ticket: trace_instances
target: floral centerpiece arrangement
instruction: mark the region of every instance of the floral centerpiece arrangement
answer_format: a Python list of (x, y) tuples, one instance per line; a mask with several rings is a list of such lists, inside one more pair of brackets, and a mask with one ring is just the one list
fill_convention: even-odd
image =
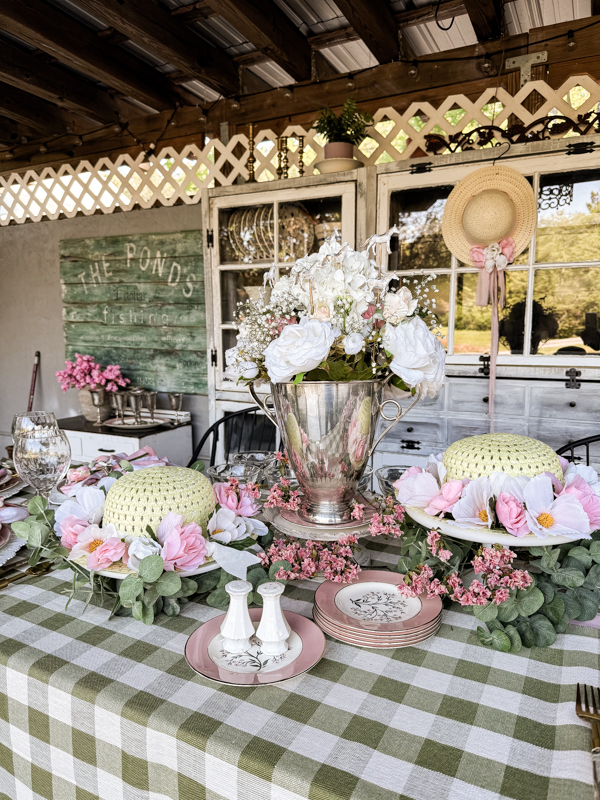
[[(118, 465), (97, 460), (91, 467), (70, 472), (72, 494), (55, 512), (49, 509), (46, 500), (36, 497), (28, 505), (29, 517), (12, 523), (13, 531), (34, 550), (29, 564), (34, 565), (42, 557), (54, 560), (53, 569), (69, 567), (73, 570), (73, 583), (67, 594), (71, 598), (80, 592), (87, 593), (87, 604), (94, 596), (113, 599), (112, 613), (128, 613), (150, 625), (159, 611), (174, 617), (179, 613), (180, 605), (197, 592), (210, 592), (207, 602), (221, 608), (226, 606), (225, 583), (234, 578), (248, 579), (256, 586), (270, 579), (253, 549), (257, 539), (268, 534), (267, 526), (256, 518), (260, 509), (258, 488), (250, 483), (242, 485), (235, 479), (214, 486), (197, 470), (165, 465), (149, 447), (131, 456), (132, 460), (122, 459)], [(142, 460), (153, 461), (141, 467)], [(261, 600), (257, 593), (253, 602)]]
[(226, 351), (226, 377), (248, 383), (257, 379), (277, 383), (293, 381), (351, 381), (389, 378), (393, 385), (403, 390), (416, 390), (423, 396), (434, 396), (444, 382), (445, 351), (441, 343), (432, 330), (437, 324), (434, 313), (435, 303), (414, 297), (406, 285), (394, 292), (390, 288), (394, 274), (382, 275), (381, 268), (369, 255), (370, 250), (389, 244), (392, 235), (398, 231), (394, 228), (384, 235), (370, 238), (365, 251), (356, 251), (346, 244), (342, 246), (333, 236), (324, 243), (318, 252), (296, 261), (289, 274), (274, 280), (274, 269), (264, 278), (271, 288), (268, 300), (265, 292), (257, 301), (251, 300), (238, 306), (238, 344)]
[(100, 364), (96, 363), (93, 356), (75, 353), (76, 361), (67, 360), (65, 368), (55, 373), (63, 392), (72, 388), (81, 389), (101, 387), (110, 392), (118, 391), (118, 387), (125, 387), (130, 381), (122, 376), (120, 365), (107, 365), (104, 369)]

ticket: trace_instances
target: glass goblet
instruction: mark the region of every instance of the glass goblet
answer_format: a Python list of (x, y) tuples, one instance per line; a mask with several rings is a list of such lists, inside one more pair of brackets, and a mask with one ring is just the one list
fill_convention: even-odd
[(48, 498), (50, 492), (66, 474), (70, 466), (71, 452), (69, 441), (64, 431), (58, 430), (36, 431), (26, 435), (22, 434), (17, 438), (14, 449), (13, 458), (16, 471), (23, 480), (35, 489), (38, 495)]
[(14, 443), (18, 436), (37, 430), (58, 429), (58, 425), (54, 412), (39, 411), (31, 412), (24, 412), (14, 415), (11, 430), (12, 437)]

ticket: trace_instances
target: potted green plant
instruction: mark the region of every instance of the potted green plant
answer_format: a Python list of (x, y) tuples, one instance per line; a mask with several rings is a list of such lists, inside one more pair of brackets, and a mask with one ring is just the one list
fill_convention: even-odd
[(324, 148), (324, 159), (352, 159), (354, 155), (354, 147), (362, 142), (367, 135), (367, 128), (374, 123), (373, 115), (359, 110), (354, 99), (350, 96), (345, 102), (338, 117), (331, 108), (325, 108), (320, 111), (313, 128), (328, 141)]

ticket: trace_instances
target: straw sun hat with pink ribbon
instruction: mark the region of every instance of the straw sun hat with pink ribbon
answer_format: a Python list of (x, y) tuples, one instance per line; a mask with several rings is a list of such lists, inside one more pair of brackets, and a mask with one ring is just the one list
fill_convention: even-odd
[(492, 303), (489, 412), (491, 431), (493, 426), (496, 360), (498, 349), (498, 307), (503, 307), (505, 290), (504, 269), (529, 245), (535, 230), (537, 208), (532, 188), (523, 175), (511, 168), (501, 165), (494, 165), (473, 171), (457, 184), (447, 199), (442, 220), (442, 234), (447, 247), (461, 263), (473, 265), (480, 270), (477, 284), (476, 305), (483, 306)]

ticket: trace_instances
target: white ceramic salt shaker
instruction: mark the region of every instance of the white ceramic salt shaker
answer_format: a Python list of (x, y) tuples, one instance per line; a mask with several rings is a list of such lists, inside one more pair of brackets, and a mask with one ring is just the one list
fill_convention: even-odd
[(223, 647), (226, 652), (236, 654), (248, 651), (251, 646), (250, 639), (254, 634), (254, 627), (249, 614), (247, 600), (248, 595), (253, 588), (251, 582), (236, 580), (226, 584), (225, 589), (231, 598), (228, 610), (220, 629), (223, 637)]
[(258, 586), (257, 590), (263, 599), (263, 609), (261, 619), (256, 634), (262, 643), (262, 652), (267, 655), (279, 655), (285, 653), (288, 648), (288, 640), (291, 630), (281, 608), (281, 596), (285, 588), (283, 584), (278, 582), (267, 582)]

